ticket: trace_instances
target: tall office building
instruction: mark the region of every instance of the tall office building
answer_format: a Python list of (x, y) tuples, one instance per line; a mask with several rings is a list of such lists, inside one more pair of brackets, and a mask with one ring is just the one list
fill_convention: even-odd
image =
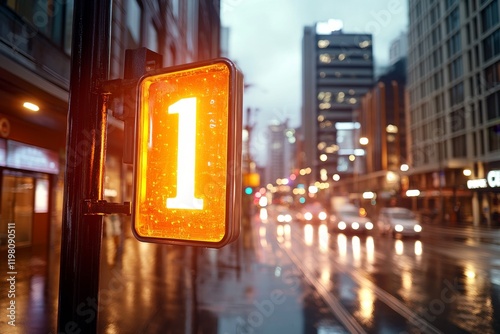
[(355, 159), (361, 152), (358, 147), (358, 139), (359, 125), (356, 121), (355, 111), (359, 105), (361, 98), (373, 85), (374, 75), (372, 51), (372, 36), (368, 34), (356, 34), (344, 33), (342, 29), (342, 22), (337, 20), (330, 20), (326, 22), (320, 22), (312, 26), (304, 28), (303, 45), (303, 76), (302, 127), (301, 131), (304, 151), (299, 162), (299, 168), (312, 168), (312, 178), (318, 181), (331, 181), (333, 175), (337, 174), (343, 177), (350, 177), (354, 174), (356, 164)]
[(428, 0), (410, 0), (408, 79), (409, 104), (408, 113), (410, 139), (411, 169), (410, 187), (420, 189), (420, 195), (417, 199), (418, 210), (439, 212), (441, 218), (452, 222), (483, 223), (491, 224), (492, 213), (500, 211), (500, 127), (500, 25), (499, 0), (473, 0), (469, 1), (449, 0), (444, 1)]

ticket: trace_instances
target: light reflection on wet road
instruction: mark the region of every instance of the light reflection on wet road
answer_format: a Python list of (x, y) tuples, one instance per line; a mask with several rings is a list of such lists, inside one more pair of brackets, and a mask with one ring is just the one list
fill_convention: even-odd
[[(289, 225), (274, 225), (270, 219), (269, 229), (275, 229), (277, 238), (284, 249), (318, 290), (324, 289), (323, 298), (335, 298), (352, 318), (343, 321), (348, 327), (353, 321), (361, 325), (363, 331), (377, 333), (427, 332), (432, 333), (494, 333), (500, 331), (500, 287), (498, 283), (500, 246), (492, 244), (482, 244), (475, 237), (454, 241), (438, 236), (442, 229), (431, 227), (432, 233), (424, 234), (420, 240), (410, 239), (396, 239), (386, 236), (370, 235), (362, 236), (328, 233), (326, 225), (315, 224), (307, 225), (294, 221)], [(289, 240), (283, 237), (282, 230), (289, 230)], [(328, 250), (325, 245), (328, 239)]]

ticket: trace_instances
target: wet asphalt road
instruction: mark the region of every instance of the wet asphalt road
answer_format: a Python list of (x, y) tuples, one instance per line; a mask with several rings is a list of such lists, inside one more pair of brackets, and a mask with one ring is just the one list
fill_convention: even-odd
[[(139, 243), (127, 233), (120, 248), (116, 248), (112, 239), (104, 238), (101, 267), (98, 333), (319, 333), (500, 333), (500, 230), (486, 230), (424, 226), (424, 233), (420, 239), (394, 239), (390, 236), (366, 235), (361, 236), (330, 233), (324, 224), (309, 225), (294, 221), (288, 224), (277, 223), (274, 211), (269, 209), (267, 220), (256, 217), (253, 223), (253, 242), (251, 248), (241, 240), (220, 250), (198, 249)], [(6, 325), (5, 316), (0, 319), (0, 333), (55, 333), (57, 305), (58, 251), (54, 249), (48, 252), (18, 251), (16, 290), (17, 316), (15, 328)], [(98, 315), (94, 304), (90, 299), (82, 306), (81, 313), (85, 319)], [(0, 307), (4, 311), (8, 301), (4, 292), (0, 297)]]
[(447, 228), (426, 226), (420, 239), (396, 239), (391, 236), (381, 236), (377, 233), (362, 235), (347, 235), (336, 233), (329, 233), (326, 224), (306, 224), (294, 221), (289, 224), (273, 224), (272, 213), (267, 224), (262, 224), (260, 228), (266, 231), (260, 234), (276, 235), (282, 247), (328, 304), (348, 331), (354, 333), (500, 333), (500, 230), (480, 231), (468, 228)]

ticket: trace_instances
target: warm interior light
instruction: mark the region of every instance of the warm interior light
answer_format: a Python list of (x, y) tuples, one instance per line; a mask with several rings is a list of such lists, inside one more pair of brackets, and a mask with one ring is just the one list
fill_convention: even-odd
[(33, 103), (29, 102), (24, 102), (23, 104), (23, 108), (24, 106), (25, 108), (36, 112), (39, 111), (39, 106)]
[(390, 125), (387, 125), (386, 129), (387, 133), (394, 133), (392, 134), (398, 133), (398, 127), (392, 124), (388, 124)]
[(367, 145), (369, 143), (369, 139), (366, 137), (361, 137), (359, 140), (360, 144), (363, 145)]

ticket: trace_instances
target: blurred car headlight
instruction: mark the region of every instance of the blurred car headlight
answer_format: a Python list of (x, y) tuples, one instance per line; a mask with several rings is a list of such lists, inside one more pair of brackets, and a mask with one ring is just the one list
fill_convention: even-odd
[(285, 222), (291, 222), (292, 220), (292, 216), (290, 214), (286, 214), (284, 217)]
[(354, 221), (351, 225), (352, 229), (357, 230), (358, 230), (360, 226), (359, 223), (355, 222)]
[(338, 223), (338, 226), (339, 230), (345, 230), (346, 228), (347, 227), (345, 222), (341, 221)]
[(421, 225), (417, 224), (414, 226), (414, 231), (418, 233), (422, 231), (422, 229)]
[(312, 220), (313, 216), (311, 212), (306, 212), (304, 215), (304, 219), (309, 221)]
[(394, 229), (396, 230), (394, 231), (401, 232), (402, 232), (404, 228), (403, 227), (402, 225), (398, 224), (396, 225), (395, 225)]
[(369, 222), (368, 221), (365, 225), (365, 228), (368, 230), (372, 230), (374, 226), (373, 227), (373, 223)]
[(279, 214), (277, 218), (278, 222), (284, 222), (285, 220), (285, 216), (283, 214)]
[(318, 218), (321, 220), (326, 220), (327, 216), (326, 212), (321, 212), (318, 214)]

